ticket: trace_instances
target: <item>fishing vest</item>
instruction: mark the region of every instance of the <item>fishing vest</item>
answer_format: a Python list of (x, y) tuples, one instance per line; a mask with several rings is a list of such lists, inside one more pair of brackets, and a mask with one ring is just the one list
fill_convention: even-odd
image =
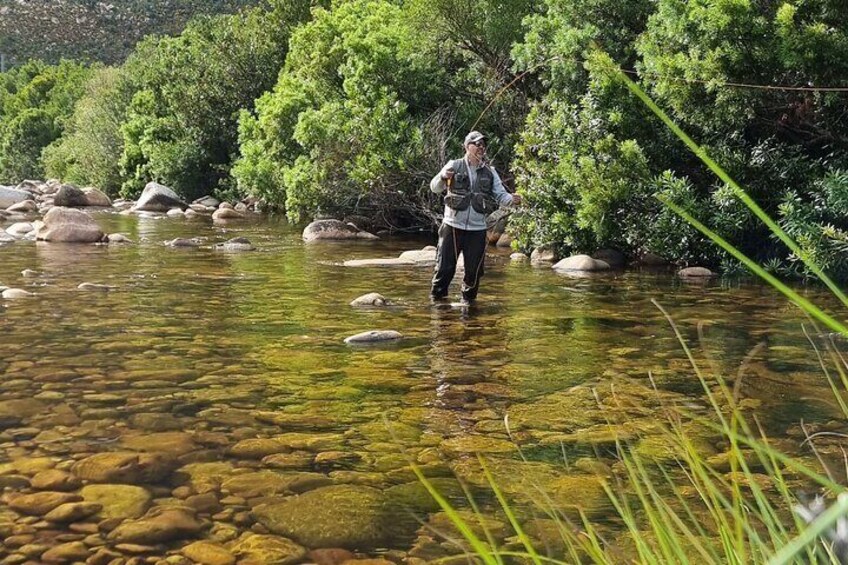
[(487, 216), (498, 209), (499, 205), (493, 193), (494, 175), (488, 166), (481, 166), (476, 169), (476, 177), (474, 185), (471, 185), (468, 167), (464, 159), (454, 160), (452, 165), (455, 171), (452, 184), (444, 198), (445, 205), (458, 212), (466, 210), (470, 205), (474, 211)]

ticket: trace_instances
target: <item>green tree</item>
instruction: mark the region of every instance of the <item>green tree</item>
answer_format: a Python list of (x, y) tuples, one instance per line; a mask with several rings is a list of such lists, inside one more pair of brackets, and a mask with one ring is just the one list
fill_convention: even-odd
[(41, 161), (41, 153), (43, 149), (61, 135), (77, 100), (83, 95), (85, 83), (91, 73), (91, 69), (79, 63), (64, 60), (56, 65), (47, 65), (34, 61), (0, 75), (0, 182), (15, 183), (27, 178), (43, 177), (44, 171)]
[(257, 101), (255, 116), (243, 111), (241, 122), (241, 158), (233, 169), (240, 188), (284, 208), (293, 220), (320, 213), (364, 213), (373, 216), (384, 214), (384, 221), (408, 223), (425, 214), (428, 205), (421, 203), (423, 180), (434, 173), (429, 170), (421, 171), (420, 163), (426, 160), (425, 123), (450, 101), (443, 86), (449, 79), (435, 57), (425, 48), (398, 5), (382, 0), (354, 0), (337, 4), (332, 10), (315, 9), (312, 20), (292, 35), (291, 50), (276, 87)]
[(123, 139), (120, 128), (132, 95), (131, 87), (119, 68), (108, 67), (95, 71), (86, 85), (86, 93), (77, 103), (63, 135), (44, 150), (42, 156), (47, 175), (82, 185), (93, 185), (113, 196), (117, 195), (121, 180), (118, 163), (123, 150)]
[(237, 120), (240, 109), (251, 109), (255, 99), (273, 86), (286, 55), (289, 34), (300, 18), (308, 17), (309, 2), (305, 0), (278, 2), (273, 10), (253, 10), (236, 15), (196, 19), (177, 38), (150, 38), (141, 43), (123, 71), (137, 89), (128, 107), (122, 129), (124, 147), (120, 161), (124, 196), (135, 196), (149, 180), (157, 180), (172, 186), (189, 199), (216, 189), (227, 189), (231, 162), (237, 150)]
[(636, 57), (634, 42), (645, 27), (654, 2), (643, 0), (624, 4), (607, 0), (547, 0), (541, 12), (528, 18), (524, 41), (513, 48), (518, 70), (535, 71), (545, 90), (528, 115), (516, 151), (516, 185), (529, 196), (527, 206), (514, 215), (513, 230), (521, 247), (532, 248), (541, 245), (554, 245), (563, 253), (574, 251), (591, 252), (599, 246), (613, 246), (633, 252), (645, 244), (650, 217), (658, 213), (660, 206), (645, 196), (657, 188), (657, 163), (651, 161), (652, 145), (660, 142), (637, 135), (648, 127), (647, 114), (634, 104), (625, 88), (597, 74), (584, 62), (593, 45), (602, 45), (624, 64), (634, 64)]

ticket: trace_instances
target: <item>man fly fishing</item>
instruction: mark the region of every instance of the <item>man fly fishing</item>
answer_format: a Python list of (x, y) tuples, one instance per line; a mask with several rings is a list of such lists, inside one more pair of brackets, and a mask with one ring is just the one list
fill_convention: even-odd
[(445, 195), (444, 219), (440, 228), (435, 272), (432, 282), (431, 299), (437, 301), (447, 297), (449, 286), (455, 274), (459, 254), (463, 256), (465, 271), (461, 288), (461, 304), (470, 305), (476, 300), (479, 288), (479, 282), (484, 273), (485, 250), (487, 243), (487, 228), (486, 217), (500, 207), (521, 203), (521, 196), (507, 192), (497, 172), (486, 163), (486, 137), (478, 131), (471, 131), (464, 139), (465, 157), (449, 161), (431, 181), (430, 186), (432, 192)]

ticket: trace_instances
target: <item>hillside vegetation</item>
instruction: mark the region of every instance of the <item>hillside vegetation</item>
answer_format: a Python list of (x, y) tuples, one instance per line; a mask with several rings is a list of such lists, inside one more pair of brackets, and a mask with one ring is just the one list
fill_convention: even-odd
[(232, 13), (243, 7), (260, 4), (261, 0), (124, 0), (117, 2), (86, 0), (29, 0), (25, 2), (14, 0), (0, 0), (0, 51), (7, 56), (7, 64), (22, 63), (31, 57), (54, 63), (63, 57), (108, 63), (120, 62), (130, 53), (137, 42), (148, 34), (174, 35), (180, 33), (192, 16), (204, 14)]

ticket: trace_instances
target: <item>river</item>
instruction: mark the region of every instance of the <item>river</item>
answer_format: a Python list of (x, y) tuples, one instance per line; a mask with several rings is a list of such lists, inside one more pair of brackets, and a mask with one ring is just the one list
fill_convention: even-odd
[[(509, 251), (491, 249), (478, 304), (471, 308), (429, 304), (430, 267), (345, 267), (345, 260), (391, 256), (432, 243), (428, 238), (387, 237), (375, 242), (302, 242), (300, 229), (272, 219), (214, 227), (205, 219), (190, 221), (99, 213), (96, 218), (107, 233), (122, 232), (135, 242), (131, 245), (87, 246), (19, 241), (0, 247), (0, 284), (32, 291), (37, 296), (0, 302), (0, 478), (6, 503), (23, 493), (50, 492), (90, 514), (61, 521), (45, 520), (34, 499), (0, 508), (5, 555), (21, 555), (21, 547), (78, 544), (79, 557), (99, 555), (151, 563), (202, 539), (245, 562), (293, 562), (326, 558), (305, 550), (344, 547), (358, 557), (381, 557), (395, 562), (442, 557), (460, 552), (434, 533), (450, 527), (409, 467), (414, 461), (456, 505), (463, 506), (462, 479), (497, 525), (504, 526), (475, 456), (482, 453), (503, 490), (528, 517), (546, 522), (533, 489), (542, 488), (563, 511), (577, 508), (614, 530), (617, 522), (600, 484), (617, 473), (616, 437), (654, 461), (669, 458), (660, 428), (662, 410), (673, 406), (709, 418), (711, 411), (704, 390), (660, 306), (666, 309), (707, 375), (722, 374), (772, 437), (800, 448), (799, 421), (815, 425), (843, 418), (802, 325), (811, 323), (773, 289), (751, 280), (684, 283), (670, 271), (624, 271), (587, 277), (571, 277), (509, 258)], [(348, 346), (345, 337), (371, 329), (397, 330), (405, 337), (388, 345)], [(190, 520), (182, 533), (156, 537), (154, 520)], [(250, 239), (255, 251), (221, 252), (212, 245), (239, 236)], [(391, 302), (385, 307), (351, 307), (351, 299), (377, 291)], [(169, 248), (163, 243), (177, 237), (201, 237), (199, 248)], [(834, 306), (822, 289), (807, 286), (800, 291), (824, 306)], [(705, 457), (723, 452), (722, 441), (704, 433)], [(77, 288), (83, 281), (110, 286), (110, 291), (86, 292)], [(494, 526), (495, 537), (508, 538), (508, 528)], [(181, 559), (201, 560), (189, 550)]]

